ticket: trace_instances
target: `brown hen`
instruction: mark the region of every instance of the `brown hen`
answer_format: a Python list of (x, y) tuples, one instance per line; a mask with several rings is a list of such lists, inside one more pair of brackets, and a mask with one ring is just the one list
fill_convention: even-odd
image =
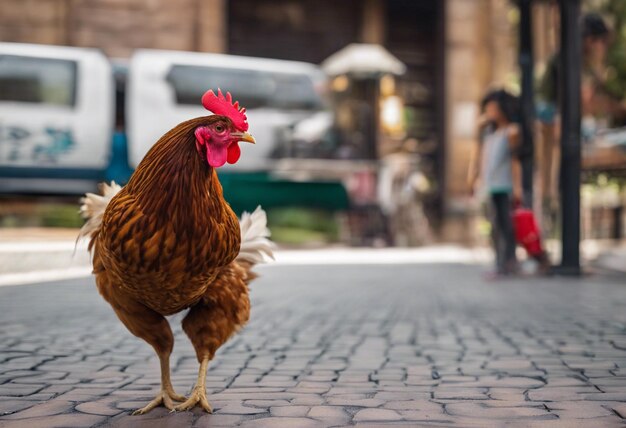
[[(93, 252), (93, 266), (98, 290), (130, 332), (148, 342), (156, 350), (161, 366), (161, 389), (155, 399), (134, 414), (142, 414), (161, 404), (171, 410), (187, 410), (198, 404), (207, 411), (211, 412), (205, 389), (205, 380), (208, 364), (219, 347), (249, 319), (250, 309), (247, 284), (254, 276), (249, 270), (257, 263), (272, 255), (265, 213), (259, 208), (251, 215), (244, 214), (241, 224), (223, 196), (216, 169), (227, 161), (234, 164), (240, 156), (238, 141), (254, 142), (247, 129), (244, 111), (233, 105), (229, 94), (225, 98), (210, 91), (202, 98), (206, 108), (220, 114), (192, 119), (180, 124), (165, 134), (148, 152), (125, 187), (103, 185), (103, 197), (87, 193), (81, 210), (88, 220), (80, 236), (91, 236), (89, 247)], [(169, 360), (174, 340), (171, 328), (165, 316), (190, 308), (182, 324), (195, 349), (200, 366), (198, 379), (188, 399), (174, 392), (170, 378)]]

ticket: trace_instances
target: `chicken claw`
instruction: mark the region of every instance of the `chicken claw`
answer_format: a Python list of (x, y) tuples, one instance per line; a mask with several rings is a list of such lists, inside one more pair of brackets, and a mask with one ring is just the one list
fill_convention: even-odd
[(174, 407), (174, 411), (183, 411), (190, 410), (198, 404), (208, 413), (212, 413), (213, 409), (208, 401), (205, 389), (203, 385), (202, 387), (195, 387), (187, 400), (180, 404)]
[(182, 403), (174, 407), (174, 411), (183, 411), (191, 409), (198, 404), (208, 413), (212, 413), (212, 408), (208, 401), (206, 393), (206, 374), (209, 361), (209, 357), (202, 358), (197, 381), (189, 397)]
[(175, 411), (174, 401), (185, 401), (185, 397), (174, 392), (173, 389), (162, 389), (153, 400), (144, 407), (133, 412), (132, 415), (142, 415), (147, 413), (158, 406), (162, 405), (166, 408), (171, 411)]

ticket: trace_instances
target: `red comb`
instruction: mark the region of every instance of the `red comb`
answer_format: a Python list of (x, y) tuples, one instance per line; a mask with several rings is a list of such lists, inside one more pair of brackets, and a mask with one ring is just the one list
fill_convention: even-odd
[(215, 114), (226, 116), (232, 121), (236, 128), (245, 133), (248, 129), (247, 118), (245, 114), (245, 108), (239, 108), (238, 102), (233, 103), (231, 94), (228, 91), (225, 98), (220, 89), (218, 89), (218, 93), (216, 96), (212, 89), (208, 91), (202, 96), (202, 103), (205, 108)]

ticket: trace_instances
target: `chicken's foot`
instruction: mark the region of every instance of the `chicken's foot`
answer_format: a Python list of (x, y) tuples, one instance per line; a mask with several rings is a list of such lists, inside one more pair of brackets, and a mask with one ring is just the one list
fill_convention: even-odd
[(171, 383), (169, 361), (169, 355), (159, 355), (161, 368), (161, 390), (153, 400), (144, 407), (133, 412), (132, 415), (141, 415), (146, 413), (158, 406), (162, 405), (169, 410), (173, 411), (175, 407), (174, 405), (174, 401), (185, 401), (186, 397), (175, 392)]
[(174, 411), (175, 407), (174, 405), (174, 401), (184, 401), (185, 397), (177, 394), (171, 389), (168, 391), (167, 389), (163, 388), (157, 395), (155, 399), (154, 399), (144, 407), (133, 412), (132, 415), (140, 415), (145, 414), (151, 410), (161, 405), (162, 405), (169, 410)]
[(205, 357), (200, 364), (199, 373), (197, 381), (189, 397), (182, 403), (174, 407), (174, 411), (183, 411), (191, 409), (197, 405), (200, 405), (207, 413), (212, 413), (212, 408), (207, 398), (205, 385), (206, 379), (206, 375), (209, 359)]

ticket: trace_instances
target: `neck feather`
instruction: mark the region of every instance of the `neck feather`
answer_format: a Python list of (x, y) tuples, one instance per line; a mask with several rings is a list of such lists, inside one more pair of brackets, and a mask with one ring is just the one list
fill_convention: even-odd
[(181, 123), (163, 136), (150, 150), (138, 166), (127, 186), (130, 193), (136, 196), (145, 212), (161, 212), (167, 217), (183, 218), (198, 215), (221, 214), (224, 204), (222, 190), (215, 169), (210, 167), (197, 152), (195, 141), (194, 130), (206, 121), (206, 116)]

